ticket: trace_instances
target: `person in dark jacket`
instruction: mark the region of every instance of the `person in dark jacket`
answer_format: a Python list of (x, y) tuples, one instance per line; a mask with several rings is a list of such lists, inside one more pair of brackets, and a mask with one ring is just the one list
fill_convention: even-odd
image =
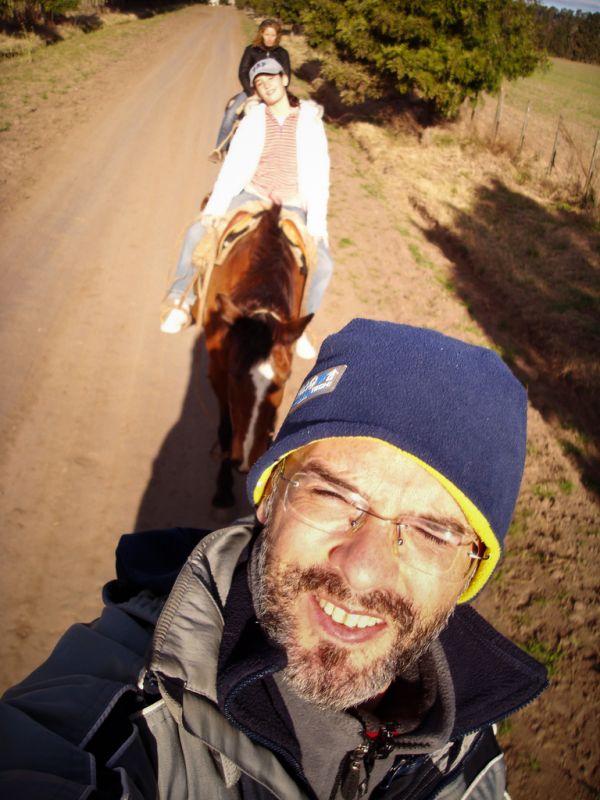
[(265, 19), (259, 26), (255, 39), (244, 51), (239, 65), (238, 76), (243, 88), (241, 92), (230, 99), (226, 107), (223, 119), (217, 136), (216, 147), (210, 157), (215, 158), (215, 154), (221, 154), (221, 150), (219, 149), (232, 130), (240, 106), (249, 98), (254, 95), (254, 89), (250, 80), (250, 71), (255, 64), (266, 58), (273, 58), (280, 63), (289, 80), (291, 76), (290, 60), (288, 51), (280, 45), (282, 33), (282, 25), (275, 19)]
[[(208, 534), (179, 529), (123, 537), (118, 550), (118, 578), (105, 589), (106, 610), (94, 624), (69, 630), (46, 664), (6, 694), (0, 708), (0, 732), (6, 731), (0, 751), (0, 795), (13, 798), (63, 797), (278, 800), (502, 800), (508, 796), (503, 758), (492, 725), (531, 702), (547, 685), (545, 669), (495, 630), (468, 605), (497, 568), (519, 490), (525, 454), (527, 399), (523, 388), (495, 352), (424, 329), (358, 318), (324, 341), (316, 363), (304, 381), (271, 448), (251, 467), (247, 488), (257, 516)], [(172, 586), (178, 564), (192, 551)]]

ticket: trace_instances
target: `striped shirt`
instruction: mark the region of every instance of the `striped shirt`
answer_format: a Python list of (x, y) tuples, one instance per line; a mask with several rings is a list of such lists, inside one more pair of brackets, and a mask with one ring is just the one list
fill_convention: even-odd
[(283, 120), (278, 120), (268, 108), (265, 114), (265, 141), (261, 157), (257, 169), (247, 190), (268, 198), (272, 192), (276, 193), (286, 205), (299, 205), (298, 198), (299, 194), (296, 139), (296, 133), (298, 118), (298, 109), (294, 108)]

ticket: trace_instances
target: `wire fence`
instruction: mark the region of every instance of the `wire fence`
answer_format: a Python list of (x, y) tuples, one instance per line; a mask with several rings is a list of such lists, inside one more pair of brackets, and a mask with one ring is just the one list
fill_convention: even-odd
[(533, 100), (526, 100), (524, 107), (518, 107), (506, 101), (505, 95), (502, 91), (497, 99), (488, 97), (486, 101), (475, 108), (470, 117), (469, 126), (476, 136), (506, 150), (517, 160), (534, 167), (538, 173), (560, 185), (568, 188), (582, 203), (598, 207), (600, 203), (600, 129), (580, 123), (564, 114), (552, 117), (537, 110)]

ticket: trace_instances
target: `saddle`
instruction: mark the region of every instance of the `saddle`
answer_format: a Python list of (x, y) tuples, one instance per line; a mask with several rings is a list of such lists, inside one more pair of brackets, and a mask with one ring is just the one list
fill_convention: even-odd
[[(198, 315), (200, 321), (203, 317), (203, 303), (213, 269), (223, 263), (234, 244), (257, 227), (266, 206), (261, 200), (247, 202), (235, 209), (219, 220), (215, 227), (207, 232), (194, 251), (191, 262), (195, 265), (201, 305)], [(288, 243), (298, 269), (308, 280), (316, 262), (317, 253), (313, 238), (309, 235), (304, 223), (296, 213), (282, 208), (279, 219), (279, 226)]]

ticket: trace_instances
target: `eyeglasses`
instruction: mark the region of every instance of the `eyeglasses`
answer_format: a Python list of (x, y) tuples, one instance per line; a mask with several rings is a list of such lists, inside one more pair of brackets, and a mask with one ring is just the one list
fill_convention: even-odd
[(297, 519), (315, 529), (328, 534), (345, 532), (354, 533), (362, 527), (369, 516), (392, 525), (396, 533), (395, 546), (397, 556), (408, 566), (429, 575), (446, 575), (450, 573), (466, 578), (469, 572), (474, 572), (478, 561), (486, 559), (490, 556), (480, 554), (481, 544), (479, 540), (454, 526), (423, 517), (411, 515), (404, 515), (396, 519), (383, 517), (369, 509), (366, 501), (357, 494), (318, 475), (308, 472), (297, 472), (290, 479), (281, 472), (277, 476), (286, 483), (283, 499), (283, 509)]

